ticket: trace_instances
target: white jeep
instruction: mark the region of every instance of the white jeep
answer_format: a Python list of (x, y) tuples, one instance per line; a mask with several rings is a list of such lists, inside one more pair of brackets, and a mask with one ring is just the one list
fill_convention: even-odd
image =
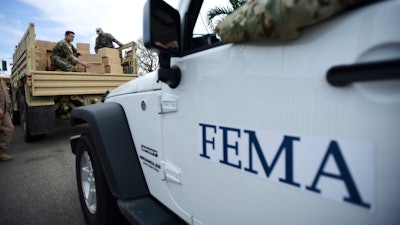
[[(281, 224), (372, 224), (400, 224), (400, 1), (377, 1), (351, 9), (303, 30), (299, 38), (287, 41), (228, 43), (221, 41), (212, 32), (200, 35), (194, 27), (201, 25), (211, 1), (193, 0), (181, 1), (175, 9), (161, 0), (149, 0), (144, 7), (144, 41), (159, 50), (160, 69), (125, 84), (108, 94), (104, 103), (77, 108), (72, 111), (72, 124), (89, 123), (88, 129), (82, 135), (71, 137), (71, 147), (76, 156), (76, 170), (79, 196), (87, 224), (204, 224), (208, 225)], [(158, 40), (168, 33), (175, 37), (175, 46), (171, 49), (162, 47)], [(170, 26), (161, 28), (154, 16), (161, 13)]]

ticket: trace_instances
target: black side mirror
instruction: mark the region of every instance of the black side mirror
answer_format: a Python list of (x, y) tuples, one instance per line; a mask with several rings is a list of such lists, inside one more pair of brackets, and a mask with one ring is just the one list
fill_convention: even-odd
[(175, 66), (171, 67), (170, 62), (171, 56), (180, 56), (182, 47), (180, 37), (180, 17), (179, 12), (163, 1), (161, 0), (147, 0), (147, 1), (144, 7), (143, 28), (143, 41), (147, 49), (148, 48), (155, 48), (159, 50), (159, 61), (160, 67), (158, 71), (158, 80), (166, 83), (170, 88), (177, 88), (181, 80), (181, 71), (179, 67)]
[(144, 8), (143, 19), (143, 41), (147, 49), (148, 48), (155, 48), (164, 53), (168, 53), (172, 56), (180, 56), (181, 51), (180, 28), (180, 16), (178, 11), (173, 8), (165, 2), (161, 0), (148, 0), (145, 4)]

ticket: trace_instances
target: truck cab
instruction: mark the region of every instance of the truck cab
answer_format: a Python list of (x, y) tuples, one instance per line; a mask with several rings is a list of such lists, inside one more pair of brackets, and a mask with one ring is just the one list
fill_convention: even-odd
[[(225, 42), (212, 31), (199, 35), (197, 28), (205, 17), (207, 11), (214, 6), (212, 1), (181, 1), (175, 8), (160, 0), (148, 0), (144, 8), (144, 42), (158, 51), (160, 59), (160, 69), (120, 86), (108, 94), (103, 104), (80, 107), (72, 110), (72, 124), (89, 123), (89, 128), (84, 134), (70, 138), (72, 149), (75, 154), (78, 189), (84, 214), (88, 224), (108, 218), (104, 214), (114, 207), (124, 220), (132, 224), (316, 224), (398, 224), (400, 204), (396, 197), (400, 188), (399, 164), (400, 104), (400, 30), (398, 26), (400, 1), (374, 1), (344, 10), (331, 17), (303, 29), (297, 38), (284, 40), (268, 39), (240, 42)], [(164, 44), (174, 40), (173, 48)]]

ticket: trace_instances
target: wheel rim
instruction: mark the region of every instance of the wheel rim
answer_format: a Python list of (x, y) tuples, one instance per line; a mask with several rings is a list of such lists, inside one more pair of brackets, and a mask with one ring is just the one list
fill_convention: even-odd
[(96, 189), (94, 172), (93, 169), (89, 154), (85, 151), (82, 156), (80, 166), (81, 164), (81, 187), (86, 206), (90, 213), (95, 214), (97, 209)]

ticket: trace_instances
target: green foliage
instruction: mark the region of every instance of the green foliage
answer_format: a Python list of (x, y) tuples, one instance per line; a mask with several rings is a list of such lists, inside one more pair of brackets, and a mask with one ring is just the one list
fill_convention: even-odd
[[(207, 23), (210, 28), (212, 28), (212, 30), (215, 30), (215, 27), (218, 23), (219, 22), (224, 20), (226, 16), (230, 14), (235, 10), (246, 3), (247, 3), (248, 0), (229, 0), (230, 4), (229, 6), (223, 7), (217, 7), (219, 6), (210, 9), (207, 13)], [(216, 21), (213, 20), (216, 19)]]

